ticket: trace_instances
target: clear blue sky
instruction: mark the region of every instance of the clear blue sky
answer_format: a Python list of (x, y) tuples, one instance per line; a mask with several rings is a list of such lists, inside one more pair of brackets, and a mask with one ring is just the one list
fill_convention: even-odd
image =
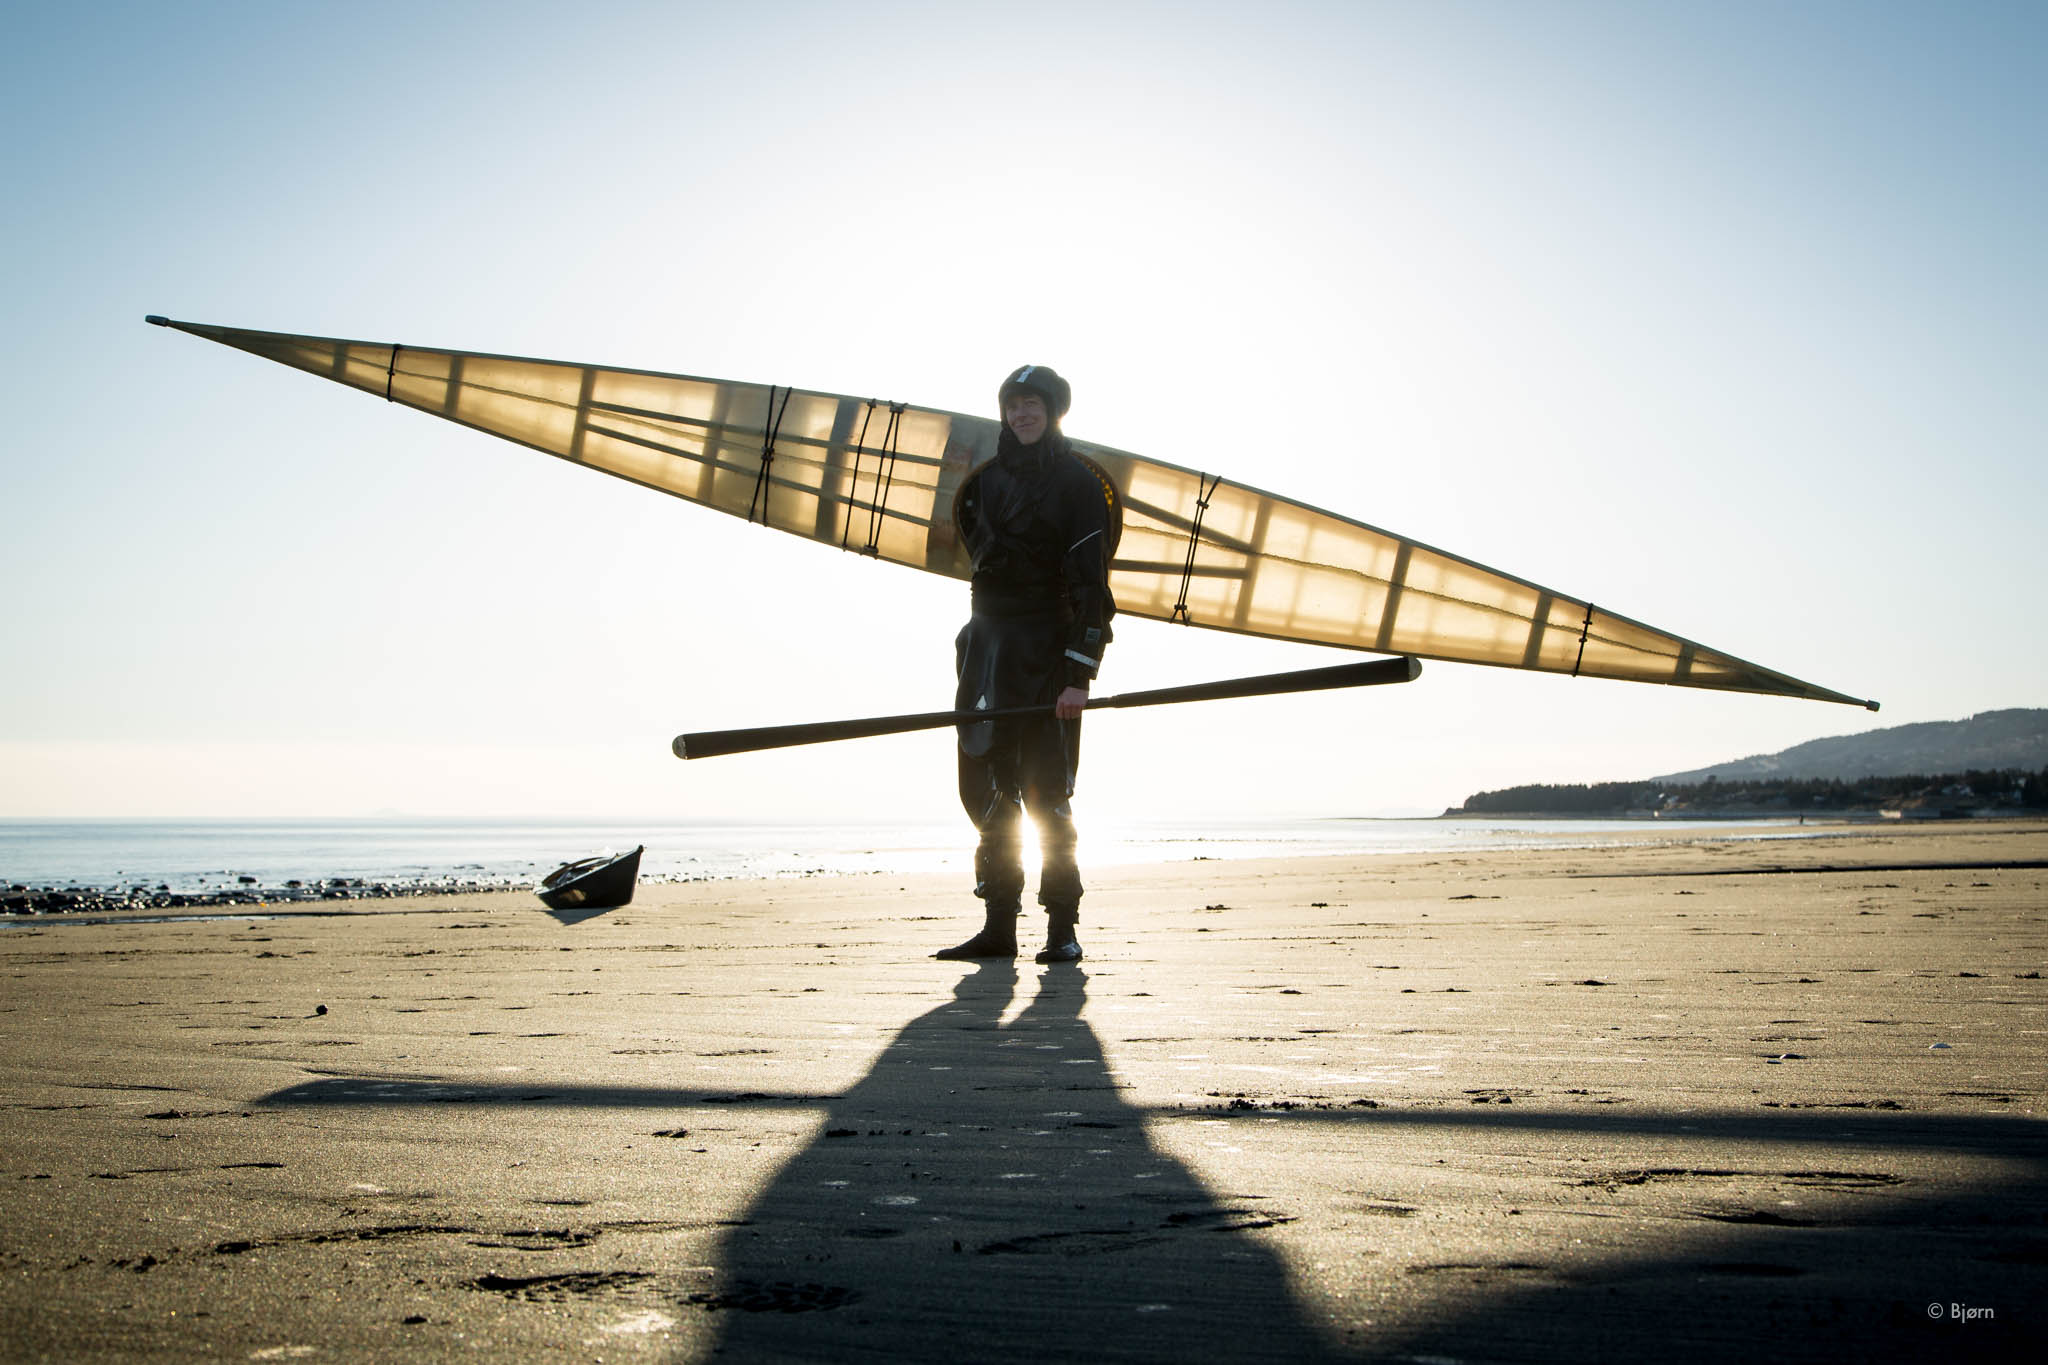
[[(142, 315), (682, 371), (989, 411), (996, 379), (1021, 362), (1054, 363), (1076, 383), (1069, 432), (1297, 496), (1438, 545), (1821, 685), (1884, 700), (1885, 712), (1435, 665), (1408, 688), (1092, 720), (1081, 807), (1092, 814), (1432, 812), (1483, 786), (1648, 776), (1859, 729), (2047, 703), (2044, 274), (2048, 5), (1427, 3), (1094, 4), (76, 5), (23, 10), (2, 54), (10, 424), (0, 448), (0, 815), (491, 813), (945, 815), (953, 800), (945, 734), (684, 766), (667, 754), (678, 730), (943, 706), (964, 588), (775, 536), (141, 322)], [(1103, 692), (1338, 660), (1330, 653), (1128, 621), (1108, 662)]]

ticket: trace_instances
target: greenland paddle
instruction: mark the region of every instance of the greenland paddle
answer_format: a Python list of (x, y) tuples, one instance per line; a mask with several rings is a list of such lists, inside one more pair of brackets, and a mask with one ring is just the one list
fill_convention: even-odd
[[(677, 758), (691, 759), (908, 732), (1006, 717), (1052, 712), (1053, 703), (980, 710), (959, 710), (684, 734), (672, 741)], [(1408, 682), (1420, 675), (1420, 661), (1405, 656), (1331, 667), (1246, 677), (1090, 699), (1085, 709), (1128, 708)]]

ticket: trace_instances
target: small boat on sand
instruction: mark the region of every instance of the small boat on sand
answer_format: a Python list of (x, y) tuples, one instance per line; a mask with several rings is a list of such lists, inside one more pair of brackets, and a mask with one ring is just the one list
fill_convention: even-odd
[(644, 848), (643, 844), (624, 854), (607, 853), (567, 863), (545, 877), (536, 889), (541, 901), (551, 909), (602, 909), (623, 906), (631, 902), (635, 890), (640, 861)]

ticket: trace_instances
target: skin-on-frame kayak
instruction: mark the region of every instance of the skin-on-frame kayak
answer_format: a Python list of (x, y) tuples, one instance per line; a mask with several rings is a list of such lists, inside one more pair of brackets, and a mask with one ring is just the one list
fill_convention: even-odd
[[(966, 473), (995, 454), (998, 421), (910, 405), (768, 385), (411, 346), (238, 329), (151, 317), (147, 321), (215, 341), (677, 497), (838, 548), (961, 579), (971, 570), (953, 518), (953, 499)], [(1074, 450), (1094, 466), (1124, 526), (1109, 580), (1120, 613), (1264, 637), (1421, 658), (1601, 678), (1821, 700), (1877, 708), (1877, 704), (1805, 682), (1391, 532), (1211, 475), (1077, 439)]]

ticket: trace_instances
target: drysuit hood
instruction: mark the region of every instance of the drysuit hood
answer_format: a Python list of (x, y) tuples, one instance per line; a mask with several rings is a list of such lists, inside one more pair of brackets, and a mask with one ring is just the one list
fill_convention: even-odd
[(1037, 394), (1045, 402), (1050, 423), (1056, 428), (1070, 408), (1071, 388), (1068, 382), (1049, 366), (1025, 365), (1012, 372), (1000, 385), (998, 397), (998, 417), (1003, 418), (1005, 407), (1012, 394), (1021, 391)]

